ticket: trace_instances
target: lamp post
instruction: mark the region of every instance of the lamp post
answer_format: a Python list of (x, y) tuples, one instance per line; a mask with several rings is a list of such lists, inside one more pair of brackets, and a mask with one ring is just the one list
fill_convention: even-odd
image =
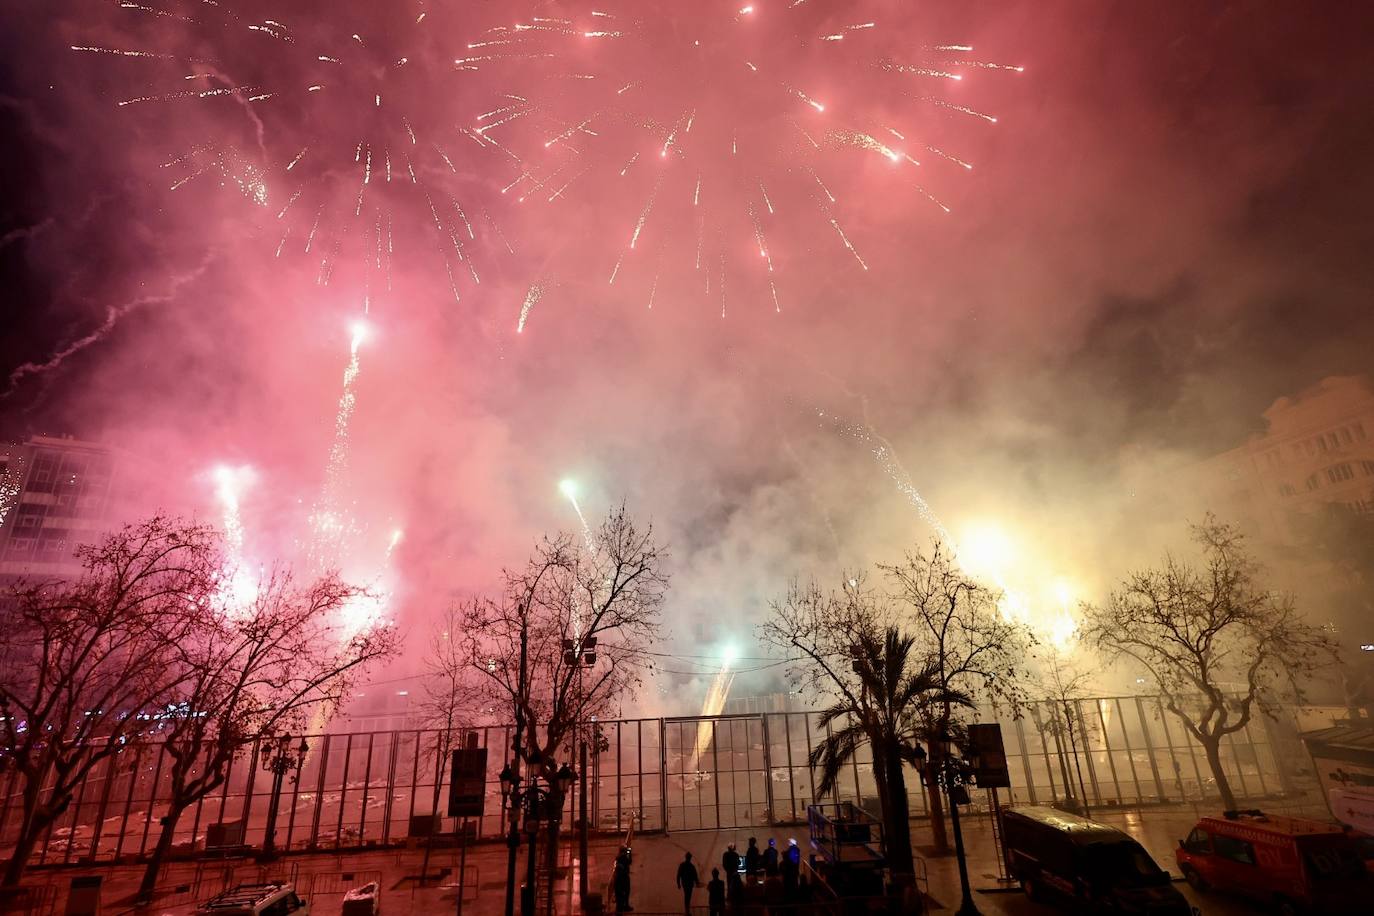
[(926, 753), (918, 745), (915, 755), (923, 780), (934, 779), (937, 785), (943, 787), (948, 800), (961, 886), (961, 904), (955, 916), (981, 916), (972, 897), (958, 806), (961, 798), (967, 803), (967, 791), (964, 787), (964, 779), (957, 763), (951, 760), (950, 743), (946, 735), (931, 741), (932, 749), (938, 753), (939, 762), (933, 769), (926, 765)]
[[(575, 723), (579, 747), (579, 770), (582, 776), (579, 786), (579, 901), (584, 907), (589, 890), (588, 861), (587, 782), (588, 763), (587, 756), (587, 739), (585, 723)], [(585, 704), (585, 696), (583, 688), (583, 671), (595, 664), (597, 656), (595, 651), (598, 641), (597, 636), (586, 636), (579, 641), (565, 638), (563, 642), (565, 665), (577, 668), (578, 676), (579, 713)]]
[[(522, 813), (525, 831), (528, 835), (528, 851), (526, 881), (521, 894), (521, 916), (534, 916), (537, 851), (537, 834), (547, 814), (552, 787), (564, 794), (578, 775), (566, 763), (551, 777), (551, 788), (540, 787), (535, 775), (527, 785), (522, 786), (519, 775), (508, 762), (499, 775), (503, 802), (510, 818), (511, 829), (508, 835), (512, 864), (519, 844), (519, 833)], [(508, 905), (513, 906), (514, 873), (512, 868), (508, 877), (507, 896)]]
[(304, 763), (309, 746), (304, 736), (293, 752), (291, 736), (284, 734), (273, 738), (267, 738), (260, 746), (259, 752), (262, 767), (273, 774), (269, 805), (263, 845), (259, 858), (264, 861), (274, 860), (277, 855), (275, 840), (276, 823), (280, 805), (280, 799), (286, 775)]

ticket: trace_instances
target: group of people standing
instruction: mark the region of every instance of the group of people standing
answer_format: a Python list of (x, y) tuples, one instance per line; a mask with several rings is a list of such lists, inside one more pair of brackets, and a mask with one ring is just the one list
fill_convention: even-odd
[[(764, 900), (797, 900), (802, 892), (804, 883), (800, 875), (801, 852), (795, 839), (789, 839), (787, 848), (780, 852), (774, 839), (769, 838), (767, 847), (761, 850), (757, 844), (757, 838), (751, 837), (744, 855), (738, 853), (736, 844), (730, 843), (722, 856), (721, 868), (711, 868), (711, 880), (706, 883), (710, 915), (717, 916), (724, 913), (728, 902), (733, 907), (746, 903), (746, 887), (762, 885)], [(690, 915), (694, 890), (702, 883), (697, 868), (689, 851), (678, 867), (676, 885), (683, 892), (684, 912)], [(721, 873), (723, 868), (725, 876), (722, 881)]]

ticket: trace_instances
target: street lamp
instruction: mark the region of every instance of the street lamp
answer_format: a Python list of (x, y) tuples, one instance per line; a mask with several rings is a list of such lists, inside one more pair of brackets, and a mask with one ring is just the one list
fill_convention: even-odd
[(309, 749), (308, 743), (303, 735), (293, 753), (291, 736), (285, 734), (272, 738), (266, 738), (260, 746), (259, 751), (262, 767), (273, 774), (273, 778), (263, 845), (260, 855), (261, 860), (273, 860), (277, 854), (275, 843), (276, 824), (285, 777), (293, 770), (303, 765)]
[[(579, 776), (566, 762), (549, 779), (549, 788), (540, 787), (535, 776), (524, 787), (519, 773), (507, 762), (498, 776), (501, 788), (503, 803), (508, 809), (511, 825), (507, 840), (510, 851), (507, 888), (507, 901), (508, 913), (513, 906), (515, 852), (519, 845), (520, 815), (524, 814), (524, 827), (528, 837), (529, 850), (526, 882), (521, 894), (521, 916), (534, 916), (535, 902), (535, 879), (537, 852), (536, 840), (541, 823), (549, 810), (549, 799), (552, 789), (556, 789), (561, 796)], [(537, 762), (532, 762), (532, 773), (536, 772)]]
[(951, 761), (950, 742), (946, 736), (930, 740), (932, 750), (938, 752), (939, 762), (933, 773), (926, 765), (927, 755), (918, 744), (914, 755), (923, 780), (934, 779), (937, 786), (943, 787), (949, 803), (952, 830), (954, 834), (958, 867), (961, 885), (961, 904), (955, 916), (981, 916), (972, 897), (958, 806), (960, 802), (967, 803), (968, 798), (964, 783), (964, 776), (957, 761)]
[[(599, 637), (588, 635), (580, 639), (564, 638), (563, 643), (563, 661), (566, 666), (578, 668), (578, 680), (579, 706), (585, 705), (585, 695), (583, 691), (583, 669), (593, 667), (597, 659), (596, 649)], [(579, 900), (585, 904), (589, 890), (588, 861), (587, 780), (583, 778), (579, 788)], [(579, 767), (584, 776), (588, 770), (587, 747), (587, 737), (585, 727), (578, 729), (579, 723), (574, 722), (575, 736), (580, 731), (579, 742)]]

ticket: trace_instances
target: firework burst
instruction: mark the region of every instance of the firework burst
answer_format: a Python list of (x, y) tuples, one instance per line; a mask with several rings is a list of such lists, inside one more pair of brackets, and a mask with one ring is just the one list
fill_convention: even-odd
[[(936, 189), (964, 179), (974, 164), (948, 148), (959, 122), (985, 129), (998, 119), (967, 102), (968, 83), (1020, 68), (979, 59), (967, 44), (914, 43), (911, 14), (889, 10), (891, 20), (862, 15), (862, 6), (779, 2), (745, 6), (712, 0), (694, 4), (622, 0), (582, 9), (560, 4), (558, 12), (494, 26), (472, 42), (457, 64), (526, 81), (520, 91), (494, 101), (473, 131), (515, 153), (503, 191), (547, 222), (567, 217), (586, 225), (589, 207), (612, 212), (603, 269), (610, 284), (642, 283), (651, 305), (663, 271), (680, 271), (683, 288), (696, 288), (727, 312), (727, 289), (758, 289), (763, 302), (780, 313), (785, 296), (785, 265), (803, 257), (838, 255), (865, 272), (864, 241), (849, 225), (879, 200), (939, 217), (950, 210)], [(863, 189), (845, 200), (829, 190), (837, 185)]]
[(307, 0), (156, 0), (148, 3), (124, 1), (104, 41), (73, 44), (72, 51), (117, 59), (129, 87), (113, 101), (176, 152), (162, 160), (163, 177), (171, 190), (205, 179), (235, 188), (260, 209), (276, 257), (307, 259), (320, 286), (345, 281), (349, 289), (359, 289), (364, 314), (392, 289), (397, 249), (409, 244), (438, 254), (455, 299), (481, 282), (483, 258), (499, 250), (515, 251), (487, 209), (485, 176), (511, 162), (510, 154), (462, 126), (477, 113), (461, 109), (462, 102), (479, 94), (466, 86), (481, 77), (453, 62), (475, 4), (427, 4), (418, 0), (385, 4), (338, 3), (325, 5)]

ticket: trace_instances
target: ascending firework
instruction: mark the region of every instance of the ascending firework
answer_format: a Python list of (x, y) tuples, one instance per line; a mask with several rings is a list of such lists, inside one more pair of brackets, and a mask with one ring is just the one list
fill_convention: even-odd
[(330, 449), (321, 496), (310, 517), (311, 535), (308, 553), (313, 564), (320, 568), (338, 567), (346, 539), (357, 530), (346, 496), (350, 446), (350, 426), (356, 403), (356, 382), (360, 372), (360, 348), (366, 339), (368, 328), (362, 321), (355, 321), (351, 329), (350, 359), (344, 372), (342, 389), (335, 417), (333, 442)]
[(218, 465), (212, 472), (216, 500), (220, 507), (228, 574), (220, 590), (220, 596), (229, 612), (236, 613), (246, 608), (256, 599), (258, 592), (256, 576), (247, 568), (244, 552), (245, 539), (241, 508), (244, 494), (257, 478), (252, 466), (240, 466)]
[(212, 475), (215, 487), (215, 497), (221, 508), (222, 524), (226, 545), (236, 559), (241, 556), (244, 544), (244, 534), (241, 512), (241, 502), (244, 493), (257, 477), (252, 467), (220, 465), (215, 468)]
[(364, 313), (392, 287), (395, 248), (416, 229), (440, 254), (455, 298), (462, 282), (479, 283), (479, 232), (490, 228), (510, 250), (483, 201), (483, 174), (511, 155), (462, 125), (473, 115), (456, 108), (461, 88), (480, 78), (452, 62), (469, 10), (432, 13), (421, 0), (389, 4), (333, 3), (325, 7), (296, 0), (158, 0), (148, 3), (123, 1), (115, 33), (72, 46), (74, 51), (119, 59), (136, 87), (116, 98), (132, 119), (149, 112), (149, 130), (167, 137), (168, 147), (182, 150), (162, 163), (167, 186), (175, 190), (204, 176), (236, 187), (268, 214), (277, 257), (309, 257), (319, 284), (328, 285), (344, 262), (362, 293)]
[[(712, 719), (722, 712), (735, 675), (732, 667), (737, 653), (733, 646), (728, 646), (722, 656), (721, 668), (713, 678), (703, 703), (702, 714), (704, 718)], [(709, 747), (714, 733), (714, 724), (711, 720), (699, 723), (697, 736), (694, 748), (693, 771), (701, 771), (700, 760)]]
[(951, 544), (955, 543), (942, 521), (916, 487), (910, 475), (900, 461), (892, 444), (869, 425), (856, 425), (822, 411), (817, 411), (817, 417), (824, 422), (832, 424), (835, 429), (863, 444), (869, 451), (904, 498), (943, 541)]
[(1032, 627), (1061, 652), (1073, 647), (1078, 625), (1073, 612), (1076, 590), (1065, 578), (1047, 579), (1052, 567), (1042, 561), (1027, 563), (1019, 560), (1012, 540), (999, 524), (986, 521), (965, 526), (956, 539), (916, 487), (890, 442), (870, 426), (855, 424), (818, 410), (817, 417), (838, 431), (864, 445), (902, 496), (953, 552), (953, 558), (958, 567), (971, 576), (991, 582), (998, 590), (998, 610), (1006, 620), (1019, 622)]
[(781, 311), (775, 276), (781, 266), (778, 249), (797, 251), (805, 242), (835, 246), (863, 271), (870, 267), (844, 223), (875, 199), (840, 203), (822, 171), (877, 169), (887, 179), (871, 182), (888, 200), (920, 202), (938, 214), (949, 209), (926, 188), (967, 172), (973, 165), (947, 148), (951, 120), (989, 126), (998, 119), (958, 100), (973, 76), (991, 70), (1021, 70), (975, 58), (969, 45), (919, 42), (914, 15), (879, 3), (893, 18), (863, 16), (864, 4), (762, 3), (744, 6), (716, 0), (685, 4), (659, 0), (612, 0), (592, 8), (554, 10), (494, 26), (470, 44), (459, 65), (525, 79), (530, 87), (495, 101), (470, 129), (516, 154), (503, 192), (527, 206), (551, 207), (584, 225), (587, 201), (631, 202), (604, 268), (612, 285), (635, 269), (649, 290), (658, 288), (659, 256), (666, 245), (697, 275), (694, 285), (726, 308), (727, 277), (747, 258), (775, 310)]
[(559, 490), (569, 501), (577, 514), (582, 530), (585, 546), (589, 553), (595, 554), (597, 549), (595, 539), (589, 524), (577, 499), (577, 486), (575, 481), (566, 478), (559, 483)]

